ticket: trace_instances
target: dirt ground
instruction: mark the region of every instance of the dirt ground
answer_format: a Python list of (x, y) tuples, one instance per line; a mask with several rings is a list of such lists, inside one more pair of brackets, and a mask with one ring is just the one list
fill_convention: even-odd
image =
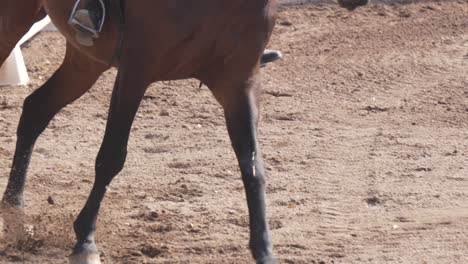
[[(260, 134), (268, 175), (268, 206), (275, 251), (280, 263), (468, 263), (468, 2), (447, 0), (438, 2), (427, 1), (403, 5), (372, 5), (350, 13), (333, 5), (313, 5), (282, 7), (271, 46), (283, 51), (285, 59), (264, 70)], [(134, 125), (125, 170), (112, 182), (99, 218), (97, 239), (104, 263), (252, 263), (248, 247), (246, 203), (236, 161), (228, 139), (221, 109), (206, 88), (199, 89), (196, 80), (154, 84), (148, 91)], [(112, 70), (104, 74), (92, 90), (57, 116), (37, 143), (30, 169), (26, 192), (26, 206), (31, 232), (30, 240), (12, 247), (0, 246), (0, 263), (65, 263), (75, 240), (71, 227), (91, 188), (94, 176), (94, 161), (103, 135), (112, 84), (116, 72)], [(24, 98), (35, 89), (58, 67), (64, 52), (64, 39), (57, 33), (43, 33), (23, 49), (32, 80), (28, 87), (4, 87), (0, 89), (0, 190), (5, 188), (15, 144), (15, 132)]]

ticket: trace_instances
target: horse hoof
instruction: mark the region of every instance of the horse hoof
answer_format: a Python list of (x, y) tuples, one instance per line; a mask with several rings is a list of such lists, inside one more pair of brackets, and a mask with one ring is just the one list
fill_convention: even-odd
[(33, 228), (26, 225), (25, 215), (22, 208), (10, 207), (2, 207), (0, 210), (0, 235), (1, 243), (10, 244), (14, 244), (18, 241), (23, 240), (26, 238), (33, 236)]
[(266, 256), (262, 258), (258, 260), (257, 260), (256, 264), (277, 264), (277, 263), (276, 259), (272, 256)]
[(100, 257), (98, 253), (82, 252), (83, 253), (75, 254), (74, 254), (69, 257), (69, 264), (101, 264)]
[(277, 60), (282, 58), (282, 54), (280, 51), (274, 50), (265, 49), (263, 54), (261, 58), (261, 67), (264, 67), (273, 62)]

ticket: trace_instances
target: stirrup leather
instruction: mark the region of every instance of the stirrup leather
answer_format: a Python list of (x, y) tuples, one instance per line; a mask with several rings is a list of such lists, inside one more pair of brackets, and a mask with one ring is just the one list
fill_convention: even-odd
[(97, 24), (97, 28), (92, 28), (86, 25), (85, 25), (76, 19), (75, 20), (75, 16), (78, 10), (78, 6), (81, 1), (82, 0), (77, 0), (73, 8), (69, 18), (68, 23), (69, 25), (73, 26), (81, 31), (91, 34), (94, 38), (97, 38), (99, 33), (101, 32), (106, 18), (106, 7), (103, 0), (99, 0), (100, 6), (101, 4), (102, 15), (100, 19)]

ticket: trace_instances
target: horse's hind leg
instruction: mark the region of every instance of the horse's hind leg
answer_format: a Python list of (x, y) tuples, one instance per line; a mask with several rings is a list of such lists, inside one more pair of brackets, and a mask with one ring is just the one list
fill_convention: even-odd
[(50, 121), (63, 107), (72, 102), (88, 91), (97, 79), (107, 67), (90, 60), (79, 53), (72, 47), (68, 45), (64, 61), (60, 67), (47, 82), (25, 99), (22, 114), (17, 131), (17, 143), (12, 167), (8, 183), (2, 200), (3, 208), (23, 208), (24, 203), (23, 194), (27, 171), (33, 148), (37, 138), (44, 130)]
[[(116, 81), (113, 92), (104, 139), (97, 157), (95, 170), (96, 174), (95, 181), (92, 190), (84, 207), (75, 221), (74, 225), (77, 241), (70, 259), (70, 264), (95, 264), (100, 263), (99, 256), (96, 246), (94, 237), (98, 212), (107, 187), (111, 181), (123, 168), (127, 152), (127, 145), (131, 128), (134, 118), (147, 87), (150, 82), (145, 80), (141, 73), (141, 67), (129, 67), (121, 66)], [(125, 69), (131, 69), (128, 73)]]
[(229, 135), (238, 160), (247, 197), (250, 221), (250, 248), (257, 263), (262, 264), (269, 264), (276, 263), (272, 253), (272, 247), (266, 215), (265, 194), (265, 171), (257, 138), (258, 110), (258, 105), (257, 95), (260, 84), (259, 83), (258, 77), (255, 73), (250, 79), (237, 82), (216, 84), (210, 87), (218, 101), (223, 105)]

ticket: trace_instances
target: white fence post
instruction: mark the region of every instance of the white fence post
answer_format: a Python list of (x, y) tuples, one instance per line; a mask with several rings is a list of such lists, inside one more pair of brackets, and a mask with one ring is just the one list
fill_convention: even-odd
[(42, 30), (46, 29), (50, 31), (53, 26), (49, 17), (47, 17), (33, 25), (29, 31), (18, 43), (11, 54), (0, 68), (0, 86), (8, 86), (25, 85), (28, 83), (29, 79), (26, 68), (21, 51), (20, 46), (25, 42)]

